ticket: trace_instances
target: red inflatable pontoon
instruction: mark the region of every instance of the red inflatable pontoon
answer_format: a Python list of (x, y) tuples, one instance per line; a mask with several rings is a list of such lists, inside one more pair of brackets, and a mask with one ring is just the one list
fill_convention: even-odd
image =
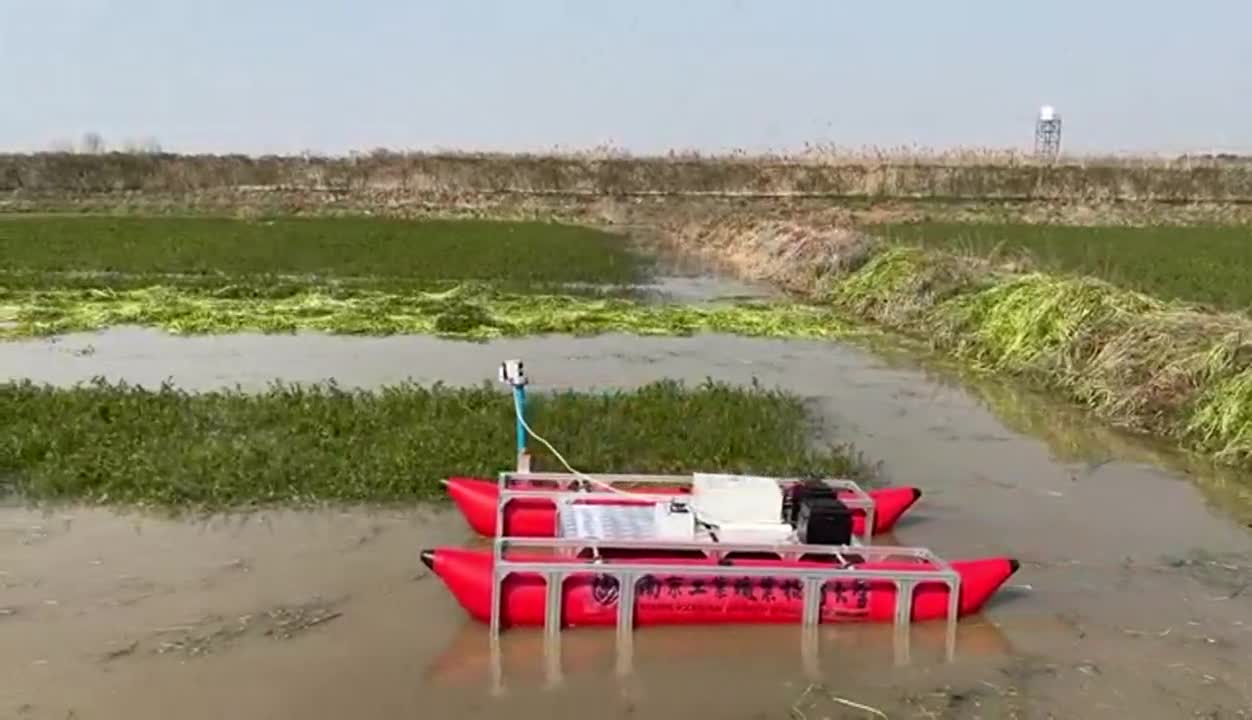
[[(709, 565), (709, 575), (697, 577), (667, 577), (662, 573), (644, 576), (637, 587), (635, 625), (763, 623), (796, 623), (802, 618), (802, 594), (798, 580), (735, 577), (734, 567), (830, 567), (829, 563), (736, 558), (728, 565), (705, 559), (678, 560), (666, 557), (664, 564)], [(493, 581), (493, 553), (488, 550), (442, 548), (421, 552), (421, 560), (439, 576), (470, 615), (481, 622), (490, 622)], [(831, 581), (823, 589), (820, 610), (820, 622), (894, 622), (897, 590), (890, 581)], [(590, 571), (569, 577), (564, 586), (562, 627), (616, 625), (618, 585), (613, 578)], [(1006, 556), (947, 562), (961, 577), (959, 616), (977, 612), (991, 595), (1018, 569), (1018, 562)], [(504, 580), (501, 623), (514, 626), (542, 626), (545, 621), (546, 585), (542, 575), (519, 573)], [(922, 581), (914, 591), (911, 621), (941, 620), (947, 616), (949, 590), (945, 585)], [(867, 570), (906, 570), (920, 566), (906, 562), (878, 562), (855, 566)], [(551, 555), (510, 553), (509, 561), (561, 562)], [(606, 559), (606, 563), (627, 561)]]
[[(497, 534), (496, 524), (499, 487), (496, 481), (476, 478), (454, 477), (445, 481), (447, 491), (472, 528), (481, 535), (493, 537)], [(516, 537), (551, 537), (555, 535), (556, 513), (555, 505), (549, 500), (537, 498), (513, 499), (505, 509), (505, 535)], [(920, 488), (906, 486), (865, 490), (866, 494), (874, 501), (875, 515), (873, 534), (878, 535), (890, 531), (898, 520), (922, 495)], [(689, 488), (676, 486), (649, 487), (646, 492), (658, 494), (685, 494)], [(859, 513), (853, 513), (853, 535), (864, 534), (866, 515)], [(533, 483), (519, 482), (513, 486), (519, 489), (542, 487)], [(613, 501), (618, 504), (622, 502), (619, 497)]]

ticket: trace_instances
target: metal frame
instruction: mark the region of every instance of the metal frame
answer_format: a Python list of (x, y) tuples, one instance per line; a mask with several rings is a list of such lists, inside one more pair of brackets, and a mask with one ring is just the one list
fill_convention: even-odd
[[(871, 545), (874, 514), (873, 500), (851, 480), (823, 480), (828, 486), (853, 493), (844, 503), (866, 513), (866, 531), (850, 545), (834, 546), (826, 545), (739, 543), (657, 540), (603, 540), (587, 538), (534, 538), (503, 535), (505, 508), (513, 499), (546, 498), (556, 503), (619, 498), (621, 493), (572, 488), (587, 481), (571, 473), (517, 471), (498, 474), (497, 533), (493, 543), (493, 569), (490, 630), (494, 652), (498, 647), (501, 624), (501, 592), (505, 579), (518, 572), (542, 575), (547, 583), (544, 633), (557, 648), (562, 624), (565, 580), (590, 573), (612, 577), (618, 584), (617, 640), (620, 665), (629, 663), (635, 620), (634, 616), (638, 582), (647, 574), (687, 577), (700, 577), (716, 571), (728, 554), (741, 553), (768, 553), (790, 561), (806, 555), (835, 558), (841, 566), (792, 568), (731, 566), (736, 577), (766, 577), (799, 580), (802, 584), (804, 645), (806, 658), (816, 644), (816, 632), (821, 623), (822, 589), (834, 581), (890, 581), (896, 590), (894, 624), (907, 640), (916, 586), (933, 582), (945, 585), (949, 591), (947, 620), (947, 658), (954, 659), (961, 586), (961, 576), (945, 561), (927, 548)], [(713, 568), (663, 560), (602, 562), (600, 551), (658, 549), (700, 552), (717, 563)], [(591, 476), (607, 485), (693, 485), (692, 475), (598, 474)], [(929, 566), (906, 570), (866, 570), (847, 563), (846, 556), (857, 555), (863, 563), (905, 558)], [(509, 549), (551, 549), (560, 560), (550, 562), (509, 560)], [(675, 495), (643, 492), (631, 492), (632, 499), (668, 501)], [(558, 489), (516, 488), (515, 482), (553, 482)], [(777, 478), (784, 487), (799, 481), (793, 478)], [(590, 549), (592, 558), (581, 559), (576, 556)]]
[[(819, 633), (824, 586), (835, 581), (890, 581), (895, 588), (894, 645), (897, 664), (908, 664), (914, 593), (919, 584), (940, 583), (949, 589), (945, 639), (945, 660), (954, 661), (961, 586), (961, 576), (945, 561), (926, 548), (912, 547), (848, 545), (842, 546), (786, 544), (721, 543), (656, 541), (604, 541), (576, 538), (530, 538), (497, 536), (494, 543), (490, 629), (493, 693), (503, 692), (503, 672), (500, 645), (503, 582), (510, 576), (521, 573), (542, 575), (546, 583), (544, 645), (546, 673), (550, 687), (561, 684), (560, 652), (565, 583), (570, 577), (594, 574), (614, 578), (618, 588), (616, 626), (616, 671), (619, 677), (629, 676), (633, 665), (636, 598), (640, 579), (651, 574), (694, 578), (720, 572), (739, 577), (789, 578), (802, 582), (801, 654), (807, 674), (815, 679), (819, 674)], [(932, 565), (911, 570), (865, 570), (849, 564), (841, 567), (783, 567), (696, 565), (662, 560), (603, 562), (599, 555), (603, 550), (659, 549), (701, 552), (718, 562), (731, 553), (773, 553), (784, 559), (797, 559), (805, 554), (832, 557), (846, 564), (846, 555), (858, 555), (863, 563), (905, 558)], [(506, 556), (511, 549), (546, 549), (573, 554), (591, 549), (593, 558), (553, 561), (515, 561)]]
[(1051, 118), (1046, 118), (1041, 115), (1036, 121), (1035, 138), (1035, 153), (1038, 158), (1051, 162), (1056, 160), (1060, 152), (1062, 131), (1062, 120), (1060, 114), (1054, 114)]
[[(819, 625), (821, 590), (829, 582), (846, 580), (890, 581), (896, 589), (895, 623), (910, 624), (914, 589), (922, 583), (941, 583), (947, 586), (949, 593), (947, 621), (954, 624), (959, 614), (960, 575), (946, 562), (927, 549), (914, 547), (845, 545), (841, 546), (789, 544), (720, 543), (660, 541), (605, 541), (575, 538), (523, 538), (497, 537), (494, 548), (492, 612), (490, 625), (493, 636), (501, 631), (501, 585), (508, 576), (518, 573), (542, 574), (547, 582), (547, 601), (545, 607), (545, 632), (552, 636), (561, 630), (564, 582), (572, 576), (594, 573), (614, 578), (619, 584), (617, 625), (620, 634), (628, 634), (634, 630), (634, 605), (638, 581), (646, 574), (663, 574), (682, 577), (706, 576), (720, 567), (734, 568), (727, 573), (742, 577), (766, 577), (802, 580), (804, 606), (802, 624), (806, 627)], [(711, 567), (656, 559), (643, 562), (625, 560), (606, 563), (598, 557), (572, 562), (568, 559), (554, 562), (509, 560), (506, 551), (517, 548), (540, 548), (578, 552), (591, 549), (597, 557), (604, 550), (659, 549), (701, 552), (719, 564)], [(730, 553), (771, 553), (785, 560), (795, 560), (805, 555), (832, 557), (841, 562), (842, 566), (822, 567), (773, 567), (725, 566), (719, 563)], [(914, 570), (866, 570), (847, 563), (846, 555), (859, 555), (865, 564), (903, 558), (932, 565)]]
[[(579, 475), (553, 472), (534, 472), (521, 470), (512, 472), (503, 472), (498, 475), (497, 534), (504, 528), (505, 507), (514, 499), (551, 499), (555, 503), (622, 498), (621, 492), (583, 488), (576, 492), (570, 489), (577, 485), (588, 484)], [(851, 510), (863, 512), (865, 517), (864, 529), (861, 535), (853, 537), (853, 543), (868, 545), (872, 540), (876, 517), (874, 500), (854, 481), (846, 479), (823, 479), (819, 481), (837, 491), (844, 491), (851, 495), (840, 497), (840, 501)], [(694, 483), (693, 475), (601, 474), (587, 474), (598, 482), (611, 486), (630, 484), (682, 486), (691, 487)], [(641, 491), (628, 491), (637, 500), (667, 501), (674, 499), (675, 495), (652, 493)], [(515, 488), (512, 483), (533, 481), (555, 482), (558, 486), (555, 490)], [(798, 478), (775, 478), (784, 489), (802, 481)]]

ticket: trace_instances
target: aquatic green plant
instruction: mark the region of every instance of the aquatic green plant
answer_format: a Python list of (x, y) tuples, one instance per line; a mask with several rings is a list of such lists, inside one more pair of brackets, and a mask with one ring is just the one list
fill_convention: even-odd
[(831, 308), (799, 303), (741, 302), (690, 306), (646, 303), (617, 298), (502, 293), (486, 287), (461, 286), (442, 292), (414, 292), (402, 294), (375, 291), (331, 292), (311, 288), (282, 298), (250, 298), (165, 287), (124, 290), (93, 289), (81, 290), (0, 291), (0, 337), (28, 337), (125, 325), (155, 326), (180, 335), (239, 331), (290, 332), (300, 330), (373, 335), (428, 334), (475, 340), (546, 333), (591, 334), (613, 332), (658, 335), (686, 335), (704, 331), (759, 336), (820, 338), (837, 336), (848, 331)]
[(409, 220), (363, 217), (283, 218), (252, 220), (211, 217), (52, 216), (0, 216), (0, 287), (44, 289), (87, 287), (133, 289), (154, 285), (174, 285), (202, 288), (273, 284), (305, 287), (345, 281), (359, 285), (444, 286), (468, 281), (487, 282), (517, 290), (561, 284), (628, 285), (646, 282), (652, 275), (653, 259), (632, 251), (623, 237), (590, 228), (553, 223), (474, 220)]
[[(372, 390), (346, 390), (333, 385), (275, 385), (260, 394), (231, 390), (190, 394), (167, 385), (152, 390), (101, 381), (63, 389), (28, 382), (0, 384), (0, 479), (25, 498), (213, 508), (275, 503), (408, 501), (442, 496), (439, 481), (451, 475), (491, 476), (515, 463), (512, 398), (492, 386), (464, 388), (404, 384)], [(803, 399), (780, 391), (710, 382), (694, 387), (666, 380), (631, 391), (532, 393), (528, 407), (532, 426), (554, 444), (574, 467), (582, 471), (682, 473), (697, 470), (866, 477), (865, 470), (844, 447), (811, 448), (812, 422)], [(561, 470), (545, 449), (536, 446), (534, 462), (539, 469)]]

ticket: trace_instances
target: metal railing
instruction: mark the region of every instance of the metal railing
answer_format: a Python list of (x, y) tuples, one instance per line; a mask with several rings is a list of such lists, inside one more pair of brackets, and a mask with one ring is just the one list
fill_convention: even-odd
[[(666, 501), (677, 497), (672, 493), (650, 493), (646, 490), (623, 490), (618, 486), (627, 485), (692, 487), (694, 480), (692, 475), (598, 474), (587, 474), (598, 482), (615, 490), (597, 490), (595, 485), (575, 474), (551, 472), (503, 472), (498, 475), (497, 533), (503, 532), (505, 527), (505, 509), (510, 502), (519, 499), (547, 499), (555, 502), (576, 502), (601, 501), (626, 497), (641, 501)], [(872, 541), (876, 518), (876, 507), (873, 499), (854, 481), (845, 479), (821, 479), (820, 482), (841, 493), (839, 500), (852, 511), (863, 513), (865, 519), (863, 532), (853, 538), (855, 543), (868, 545)], [(523, 482), (552, 482), (557, 489), (521, 488), (515, 486)], [(775, 478), (784, 490), (803, 480), (796, 478)], [(576, 494), (570, 491), (575, 488), (580, 489)]]

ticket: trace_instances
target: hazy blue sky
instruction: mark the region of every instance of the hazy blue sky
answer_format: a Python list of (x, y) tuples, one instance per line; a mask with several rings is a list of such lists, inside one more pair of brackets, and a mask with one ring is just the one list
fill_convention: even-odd
[(1064, 114), (1066, 148), (1081, 151), (1252, 149), (1252, 0), (859, 0), (441, 0), (0, 0), (0, 149), (43, 149), (93, 129), (112, 142), (149, 136), (178, 151), (337, 152), (381, 146), (408, 148), (538, 149), (613, 144), (644, 152), (668, 149), (793, 149), (808, 141), (845, 145), (1030, 146), (1038, 105), (1051, 102)]

